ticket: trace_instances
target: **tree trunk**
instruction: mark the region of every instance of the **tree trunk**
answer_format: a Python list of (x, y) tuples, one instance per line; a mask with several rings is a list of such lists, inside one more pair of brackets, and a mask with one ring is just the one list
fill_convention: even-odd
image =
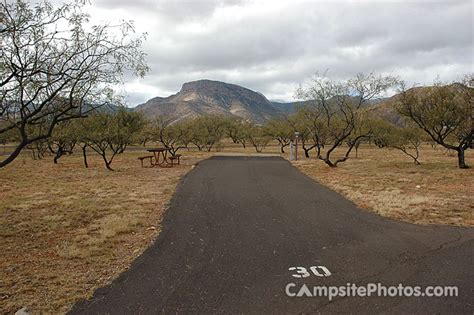
[(356, 152), (355, 157), (358, 158), (358, 149), (360, 145), (360, 142), (357, 142), (355, 145), (355, 154)]
[(281, 144), (280, 147), (281, 153), (285, 153), (284, 148), (283, 144), (282, 146)]
[(83, 155), (83, 159), (85, 168), (88, 168), (87, 155), (86, 150), (87, 146), (83, 146), (82, 149)]
[(110, 166), (112, 162), (112, 160), (108, 161), (107, 160), (106, 156), (105, 155), (105, 151), (103, 155), (102, 155), (106, 168), (111, 171), (114, 171)]
[[(12, 162), (15, 158), (19, 155), (23, 148), (25, 148), (27, 144), (25, 142), (21, 142), (10, 155), (5, 159), (0, 161), (0, 168), (1, 168)], [(34, 149), (33, 151), (33, 157), (34, 155)]]
[(319, 159), (321, 159), (323, 161), (329, 166), (333, 168), (337, 167), (337, 163), (334, 163), (329, 160), (331, 159), (325, 158), (320, 156)]
[(54, 164), (58, 164), (58, 161), (60, 157), (65, 153), (62, 152), (64, 152), (61, 148), (60, 146), (57, 151), (53, 160)]
[(470, 166), (466, 165), (465, 160), (464, 149), (462, 147), (457, 150), (458, 156), (458, 162), (459, 168), (464, 169), (468, 169), (469, 167)]
[(310, 158), (309, 153), (309, 152), (311, 149), (312, 148), (308, 149), (304, 147), (303, 146), (305, 156), (306, 158)]

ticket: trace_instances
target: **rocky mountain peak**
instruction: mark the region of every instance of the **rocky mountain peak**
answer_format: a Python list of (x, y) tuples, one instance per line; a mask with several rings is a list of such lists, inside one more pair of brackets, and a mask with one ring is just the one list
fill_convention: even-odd
[(237, 85), (218, 81), (208, 80), (200, 80), (184, 83), (177, 94), (164, 98), (157, 97), (152, 99), (141, 105), (137, 106), (137, 110), (144, 112), (147, 115), (163, 115), (174, 118), (178, 120), (183, 117), (190, 118), (205, 114), (214, 114), (236, 116), (257, 122), (262, 123), (269, 119), (282, 115), (281, 111), (273, 106), (271, 102), (262, 94)]

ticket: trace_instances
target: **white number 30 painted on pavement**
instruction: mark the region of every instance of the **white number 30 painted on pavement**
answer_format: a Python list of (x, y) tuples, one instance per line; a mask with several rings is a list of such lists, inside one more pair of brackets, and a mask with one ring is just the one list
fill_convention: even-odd
[[(310, 270), (315, 276), (322, 277), (327, 277), (331, 275), (331, 272), (324, 266), (312, 266), (311, 265)], [(292, 274), (293, 277), (298, 278), (305, 278), (310, 276), (311, 275), (307, 270), (305, 267), (290, 267), (289, 270), (292, 271), (296, 271), (296, 273)]]

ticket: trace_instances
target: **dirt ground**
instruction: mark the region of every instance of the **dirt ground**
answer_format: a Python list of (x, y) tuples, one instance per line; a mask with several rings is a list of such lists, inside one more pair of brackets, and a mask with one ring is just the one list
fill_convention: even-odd
[(128, 267), (134, 259), (144, 251), (159, 233), (161, 218), (180, 178), (189, 171), (198, 159), (184, 156), (180, 166), (171, 168), (141, 168), (137, 157), (144, 152), (134, 151), (119, 155), (112, 165), (117, 171), (111, 172), (106, 170), (100, 159), (91, 154), (89, 170), (84, 168), (79, 154), (61, 158), (58, 165), (52, 164), (52, 157), (34, 161), (28, 156), (22, 156), (0, 171), (0, 251), (2, 255), (0, 262), (0, 313), (13, 313), (25, 305), (32, 312), (63, 313), (78, 299), (90, 296), (97, 287), (105, 285)]
[[(361, 207), (375, 212), (381, 215), (400, 220), (420, 224), (447, 224), (463, 226), (474, 226), (474, 168), (468, 169), (457, 169), (457, 157), (447, 153), (445, 149), (439, 148), (434, 149), (427, 145), (422, 147), (420, 160), (422, 165), (415, 165), (410, 158), (399, 151), (365, 145), (359, 151), (358, 158), (352, 157), (344, 163), (340, 164), (337, 168), (331, 168), (321, 161), (313, 159), (301, 159), (294, 163), (301, 171), (323, 184), (341, 193)], [(466, 151), (466, 160), (474, 166), (474, 151)]]

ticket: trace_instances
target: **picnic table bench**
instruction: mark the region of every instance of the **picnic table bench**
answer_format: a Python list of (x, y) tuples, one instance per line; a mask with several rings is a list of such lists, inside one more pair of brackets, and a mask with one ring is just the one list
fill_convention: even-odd
[(143, 162), (143, 160), (148, 159), (149, 159), (150, 162), (150, 166), (153, 166), (153, 161), (151, 160), (155, 157), (152, 155), (149, 155), (140, 157), (137, 158), (141, 161), (141, 165), (142, 169), (144, 167)]
[(179, 165), (180, 163), (180, 159), (181, 155), (180, 154), (176, 154), (173, 156), (168, 156), (169, 149), (165, 148), (154, 148), (146, 150), (154, 155), (149, 155), (143, 156), (138, 158), (141, 162), (142, 167), (144, 167), (143, 162), (143, 160), (148, 159), (150, 160), (150, 163), (153, 168), (153, 166), (166, 167), (171, 167), (174, 165)]
[[(180, 163), (180, 157), (183, 155), (179, 154), (175, 154), (175, 155), (170, 157), (169, 159), (170, 159), (172, 165), (174, 165), (176, 163), (178, 166)], [(175, 162), (176, 161), (178, 162)]]

